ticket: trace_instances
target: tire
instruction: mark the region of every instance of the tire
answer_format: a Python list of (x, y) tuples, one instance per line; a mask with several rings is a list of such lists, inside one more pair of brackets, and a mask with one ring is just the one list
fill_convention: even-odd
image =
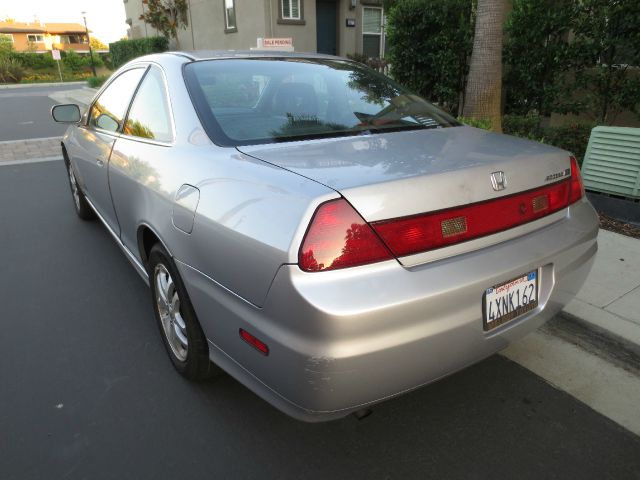
[(74, 169), (67, 157), (66, 153), (63, 149), (64, 160), (66, 165), (69, 183), (76, 214), (83, 220), (87, 221), (95, 219), (97, 216), (87, 201), (85, 196), (77, 182), (74, 171)]
[(197, 381), (206, 379), (221, 371), (209, 359), (208, 343), (200, 325), (183, 283), (171, 258), (161, 244), (157, 243), (152, 248), (149, 255), (148, 269), (154, 313), (165, 347), (174, 366), (178, 372), (189, 380)]

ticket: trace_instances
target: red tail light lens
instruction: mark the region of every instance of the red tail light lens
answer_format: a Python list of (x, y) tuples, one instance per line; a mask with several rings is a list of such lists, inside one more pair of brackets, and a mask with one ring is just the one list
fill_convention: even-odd
[(269, 349), (267, 345), (263, 342), (245, 330), (240, 327), (239, 333), (242, 340), (243, 340), (261, 353), (267, 357), (269, 353)]
[(371, 228), (347, 201), (343, 199), (337, 199), (322, 204), (316, 211), (302, 243), (299, 253), (299, 266), (303, 271), (312, 272), (350, 267), (372, 263), (394, 258)]
[(371, 223), (372, 227), (395, 256), (400, 257), (448, 246), (502, 231), (538, 219), (567, 207), (571, 192), (573, 196), (575, 178), (572, 173), (572, 178), (551, 185), (497, 199), (430, 213)]
[(574, 157), (571, 157), (571, 191), (569, 200), (569, 204), (574, 203), (579, 200), (584, 196), (585, 192), (583, 183), (579, 167), (577, 161)]

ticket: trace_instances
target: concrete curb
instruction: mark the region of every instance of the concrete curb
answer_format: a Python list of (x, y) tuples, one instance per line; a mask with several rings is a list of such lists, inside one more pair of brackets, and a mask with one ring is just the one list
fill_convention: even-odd
[(0, 167), (6, 166), (27, 164), (32, 163), (39, 163), (46, 162), (63, 160), (63, 157), (59, 156), (54, 156), (50, 157), (45, 157), (29, 159), (20, 160), (0, 161)]
[(562, 313), (569, 317), (580, 320), (594, 329), (609, 332), (612, 337), (624, 339), (627, 342), (632, 345), (640, 346), (640, 328), (634, 323), (613, 313), (602, 308), (596, 307), (576, 298), (569, 303), (564, 309)]
[(581, 347), (586, 350), (594, 353), (627, 370), (640, 376), (640, 346), (627, 338), (612, 331), (609, 326), (603, 327), (563, 310), (544, 326), (543, 330)]
[(27, 88), (44, 87), (55, 86), (78, 85), (87, 85), (87, 81), (74, 81), (72, 82), (54, 82), (40, 83), (18, 84), (0, 84), (0, 89), (12, 89)]

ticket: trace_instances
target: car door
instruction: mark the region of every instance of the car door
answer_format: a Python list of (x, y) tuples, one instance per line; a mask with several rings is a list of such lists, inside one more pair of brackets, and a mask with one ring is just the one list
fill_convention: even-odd
[(90, 107), (85, 124), (78, 128), (74, 141), (69, 150), (70, 157), (74, 163), (81, 187), (98, 212), (115, 232), (119, 233), (119, 226), (111, 198), (108, 180), (109, 160), (114, 143), (121, 131), (124, 118), (132, 97), (147, 67), (142, 66), (125, 70), (112, 80)]
[[(143, 78), (132, 102), (121, 135), (115, 143), (110, 161), (109, 180), (114, 206), (121, 229), (120, 234), (122, 243), (134, 254), (138, 253), (137, 236), (137, 228), (141, 223), (154, 224), (165, 222), (171, 225), (172, 197), (168, 194), (176, 188), (172, 183), (178, 181), (179, 176), (172, 158), (172, 147), (174, 140), (174, 127), (164, 74), (158, 66), (152, 65)], [(154, 225), (160, 229), (166, 225)], [(157, 217), (163, 219), (158, 222)]]

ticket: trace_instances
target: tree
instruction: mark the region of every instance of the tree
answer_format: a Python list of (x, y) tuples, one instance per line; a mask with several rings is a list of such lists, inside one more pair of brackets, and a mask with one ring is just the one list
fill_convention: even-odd
[(611, 124), (619, 112), (626, 110), (640, 111), (640, 79), (636, 67), (640, 66), (640, 3), (636, 0), (582, 0), (579, 5), (574, 31), (575, 37), (572, 47), (572, 55), (575, 60), (575, 84), (572, 89), (577, 92), (574, 99), (579, 103), (576, 110), (590, 112), (598, 123)]
[(463, 115), (468, 118), (490, 120), (493, 131), (501, 132), (501, 98), (503, 25), (505, 13), (505, 7), (504, 0), (478, 0), (473, 48), (467, 82)]
[(90, 39), (90, 43), (91, 47), (94, 51), (97, 50), (108, 50), (108, 46), (101, 41), (95, 37), (92, 36)]
[(187, 0), (143, 0), (143, 4), (147, 6), (147, 10), (139, 18), (155, 28), (167, 38), (172, 38), (176, 40), (177, 48), (180, 49), (180, 45), (177, 33), (178, 28), (186, 29), (188, 22)]
[(13, 51), (13, 43), (11, 39), (7, 36), (0, 34), (0, 56), (5, 56), (9, 54)]
[(572, 64), (572, 59), (568, 38), (573, 27), (577, 6), (577, 0), (513, 0), (513, 9), (506, 24), (504, 56), (506, 70), (504, 80), (504, 86), (506, 90), (506, 109), (508, 113), (527, 114), (534, 109), (542, 116), (549, 116), (552, 111), (562, 111), (563, 87)]

